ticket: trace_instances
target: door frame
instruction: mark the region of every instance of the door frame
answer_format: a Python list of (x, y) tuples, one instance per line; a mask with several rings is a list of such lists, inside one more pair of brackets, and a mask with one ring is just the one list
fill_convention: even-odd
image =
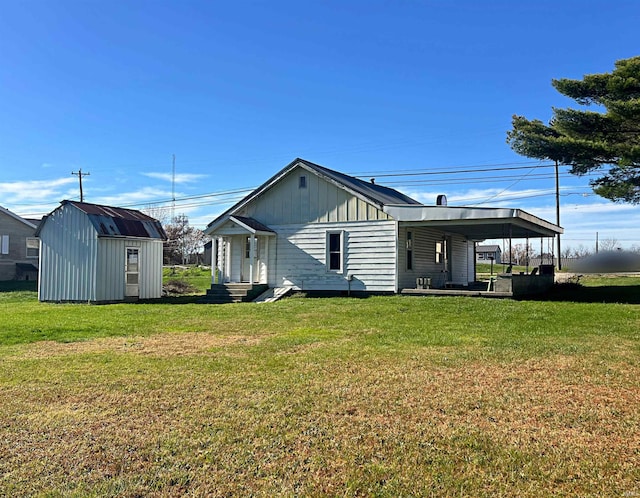
[[(124, 269), (125, 273), (125, 289), (124, 296), (130, 298), (138, 298), (140, 294), (140, 247), (127, 246), (125, 249), (125, 265)], [(129, 255), (134, 253), (136, 254), (135, 262), (133, 265)]]

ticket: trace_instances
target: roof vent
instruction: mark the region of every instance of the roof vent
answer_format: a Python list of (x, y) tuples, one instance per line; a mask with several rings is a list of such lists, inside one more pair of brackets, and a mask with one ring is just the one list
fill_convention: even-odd
[(436, 203), (439, 206), (447, 206), (447, 200), (446, 195), (442, 194), (441, 194), (437, 196)]
[(370, 181), (371, 184), (375, 184), (375, 178), (371, 178)]

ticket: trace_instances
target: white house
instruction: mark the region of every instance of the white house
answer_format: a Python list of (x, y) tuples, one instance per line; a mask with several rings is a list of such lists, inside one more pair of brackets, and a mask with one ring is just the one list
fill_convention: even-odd
[(159, 221), (135, 210), (64, 200), (61, 205), (45, 217), (39, 226), (36, 235), (40, 240), (40, 276), (38, 293), (40, 301), (69, 302), (115, 302), (127, 300), (158, 298), (162, 296), (162, 277), (163, 245), (166, 235)]
[(561, 228), (518, 209), (451, 207), (442, 202), (433, 206), (427, 206), (393, 189), (334, 171), (302, 159), (296, 159), (246, 197), (211, 222), (204, 231), (214, 239), (217, 250), (214, 259), (219, 284), (247, 283), (309, 291), (399, 292), (403, 289), (416, 287), (419, 278), (428, 278), (432, 287), (466, 286), (475, 280), (475, 243), (484, 239), (550, 237), (562, 232)]

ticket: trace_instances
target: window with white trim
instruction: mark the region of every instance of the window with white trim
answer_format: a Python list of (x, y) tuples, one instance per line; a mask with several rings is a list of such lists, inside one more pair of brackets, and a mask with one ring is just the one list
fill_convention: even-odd
[(0, 239), (0, 254), (6, 255), (9, 254), (9, 235), (2, 235)]
[(300, 175), (299, 178), (299, 188), (302, 189), (306, 189), (307, 187), (307, 179), (306, 175)]
[(342, 272), (343, 268), (343, 259), (344, 255), (343, 246), (343, 231), (337, 231), (333, 232), (327, 232), (326, 241), (326, 255), (327, 269), (330, 271)]

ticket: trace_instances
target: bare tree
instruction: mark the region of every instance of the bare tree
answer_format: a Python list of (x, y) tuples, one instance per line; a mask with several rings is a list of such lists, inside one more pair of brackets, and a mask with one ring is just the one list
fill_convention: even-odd
[(168, 224), (170, 220), (170, 208), (165, 206), (153, 205), (149, 205), (140, 211), (157, 220), (164, 226)]
[[(509, 262), (519, 266), (524, 266), (528, 264), (530, 259), (535, 255), (535, 253), (531, 244), (525, 244), (519, 243), (512, 246), (510, 255), (508, 250), (506, 256)], [(503, 262), (507, 259), (503, 256)]]
[(186, 264), (192, 262), (202, 251), (206, 242), (207, 238), (203, 231), (189, 225), (189, 221), (187, 216), (183, 214), (175, 217), (170, 224), (164, 226), (168, 239), (165, 244), (164, 255), (165, 262), (169, 264)]
[(605, 251), (603, 252), (612, 251), (619, 249), (619, 243), (617, 239), (613, 238), (607, 238), (599, 241), (599, 251)]
[(580, 244), (580, 245), (573, 249), (572, 250), (572, 257), (577, 258), (583, 258), (588, 256), (591, 255), (591, 251), (584, 246), (584, 245)]

